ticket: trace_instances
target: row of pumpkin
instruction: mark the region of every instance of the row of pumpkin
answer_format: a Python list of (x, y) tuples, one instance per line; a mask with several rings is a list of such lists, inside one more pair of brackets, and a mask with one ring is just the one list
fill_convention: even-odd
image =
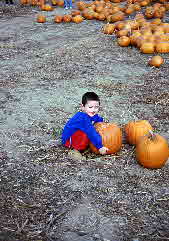
[[(153, 133), (153, 128), (147, 120), (141, 120), (137, 121), (130, 121), (125, 125), (123, 130), (128, 144), (136, 146), (135, 151), (137, 161), (145, 168), (160, 168), (164, 166), (167, 161), (169, 157), (169, 146), (167, 141), (165, 138), (158, 134)], [(116, 153), (121, 149), (122, 145), (122, 129), (117, 125), (113, 123), (107, 123), (101, 122), (95, 124), (95, 128), (102, 138), (103, 145), (109, 149), (108, 154), (112, 154)], [(97, 154), (99, 153), (95, 146), (90, 142), (90, 147), (91, 151)]]
[[(80, 15), (73, 14), (73, 12), (72, 10), (72, 14), (66, 14), (62, 16), (63, 15), (58, 15), (54, 16), (53, 22), (54, 21), (55, 23), (59, 23), (63, 22), (68, 23), (72, 22), (76, 23), (80, 23), (85, 19), (79, 14)], [(37, 16), (37, 21), (38, 23), (42, 23), (46, 22), (46, 16), (40, 14), (40, 15)]]
[[(64, 0), (51, 0), (50, 4), (49, 2), (48, 4), (46, 0), (20, 0), (20, 4), (23, 5), (39, 6), (42, 9), (40, 10), (47, 11), (52, 11), (54, 9), (53, 6), (57, 6), (62, 7), (64, 6)], [(73, 1), (74, 3), (74, 0)]]

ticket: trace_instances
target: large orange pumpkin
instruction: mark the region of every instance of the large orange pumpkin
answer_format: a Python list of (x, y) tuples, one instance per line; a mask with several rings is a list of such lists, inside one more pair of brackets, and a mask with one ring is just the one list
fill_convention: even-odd
[[(121, 149), (122, 143), (122, 132), (120, 128), (115, 124), (113, 123), (108, 123), (100, 122), (95, 124), (96, 131), (101, 135), (102, 139), (103, 146), (107, 147), (110, 150), (106, 153), (108, 154), (112, 154), (117, 152)], [(97, 148), (91, 143), (89, 143), (91, 151), (98, 154), (99, 152)]]
[(169, 156), (169, 149), (167, 141), (165, 138), (157, 134), (153, 134), (151, 131), (150, 134), (147, 135), (142, 137), (138, 142), (136, 148), (136, 158), (141, 165), (147, 168), (161, 168), (166, 162)]
[(140, 137), (141, 137), (149, 133), (149, 130), (153, 130), (152, 126), (150, 124), (147, 120), (140, 120), (136, 121), (131, 121), (126, 124), (124, 128), (125, 133), (126, 137), (128, 143), (133, 145), (137, 144), (138, 141)]

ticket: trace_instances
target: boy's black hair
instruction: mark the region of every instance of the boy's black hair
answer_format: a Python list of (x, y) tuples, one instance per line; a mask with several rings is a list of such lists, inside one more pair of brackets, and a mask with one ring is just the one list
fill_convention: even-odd
[(98, 95), (96, 93), (92, 92), (86, 92), (82, 97), (82, 105), (85, 106), (86, 105), (88, 101), (98, 101), (100, 106), (100, 99)]

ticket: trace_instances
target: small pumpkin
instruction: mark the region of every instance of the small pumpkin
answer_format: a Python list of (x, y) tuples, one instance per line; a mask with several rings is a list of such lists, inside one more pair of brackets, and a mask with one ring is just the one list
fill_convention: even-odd
[(32, 6), (36, 6), (38, 2), (37, 0), (31, 0), (30, 3)]
[(102, 29), (103, 33), (106, 34), (111, 34), (109, 35), (113, 34), (113, 33), (115, 29), (115, 25), (113, 24), (109, 24), (109, 23), (105, 25), (104, 25)]
[(155, 46), (154, 42), (143, 42), (140, 48), (140, 51), (145, 54), (151, 54), (155, 52)]
[(106, 17), (103, 13), (99, 13), (98, 18), (96, 18), (100, 21), (104, 21), (106, 18)]
[(111, 17), (111, 21), (114, 22), (120, 21), (124, 20), (125, 16), (125, 14), (123, 12), (119, 11), (118, 12), (112, 15)]
[(86, 3), (82, 1), (78, 1), (80, 2), (76, 2), (78, 3), (76, 4), (78, 9), (82, 11), (83, 10), (86, 8)]
[(167, 12), (169, 9), (169, 3), (167, 2), (164, 3), (164, 5)]
[(61, 7), (65, 6), (64, 5), (64, 0), (59, 0), (58, 2), (57, 0), (57, 5)]
[(56, 6), (58, 1), (56, 0), (51, 0), (52, 6)]
[(45, 4), (45, 0), (38, 0), (36, 5), (40, 7)]
[(152, 20), (151, 23), (152, 27), (153, 25), (157, 25), (161, 24), (161, 19), (160, 18), (156, 18)]
[(163, 137), (150, 131), (148, 135), (144, 136), (141, 138), (139, 140), (136, 147), (136, 158), (141, 165), (146, 168), (160, 168), (164, 166), (169, 156), (169, 147), (166, 139)]
[(41, 6), (41, 10), (46, 11), (52, 11), (53, 9), (53, 7), (52, 6), (48, 4), (43, 4), (45, 5), (42, 4)]
[(24, 4), (22, 5), (28, 4), (28, 0), (20, 0), (20, 4)]
[[(100, 122), (95, 124), (96, 131), (101, 135), (102, 139), (103, 146), (107, 147), (110, 150), (106, 153), (108, 154), (112, 154), (117, 152), (121, 149), (122, 143), (122, 133), (121, 129), (116, 125), (117, 124), (111, 123)], [(91, 143), (89, 145), (92, 152), (96, 153), (97, 154), (99, 153), (98, 149)]]
[(169, 33), (169, 23), (163, 23), (161, 24), (165, 33)]
[(138, 47), (136, 48), (140, 48), (142, 44), (146, 42), (146, 37), (147, 36), (141, 35), (137, 37), (135, 41), (135, 45)]
[(45, 23), (46, 21), (46, 16), (42, 15), (38, 15), (37, 18), (37, 22), (40, 23)]
[(124, 29), (117, 31), (116, 34), (117, 37), (128, 36), (129, 32), (129, 30), (125, 29)]
[(128, 47), (130, 44), (130, 38), (126, 36), (121, 36), (123, 37), (118, 38), (118, 40), (117, 40), (119, 45), (122, 47)]
[(81, 12), (80, 11), (75, 9), (76, 10), (72, 10), (71, 13), (71, 14), (73, 17), (77, 15), (81, 15)]
[(72, 21), (75, 23), (80, 23), (84, 20), (82, 16), (81, 15), (77, 15), (73, 17), (72, 16)]
[(111, 8), (111, 14), (114, 14), (120, 11), (121, 11), (119, 6), (115, 5), (117, 6), (113, 6), (113, 8)]
[(86, 9), (82, 11), (82, 16), (86, 19), (90, 20), (94, 19), (94, 14), (93, 16), (94, 11), (93, 11)]
[(54, 22), (57, 23), (61, 23), (63, 19), (63, 16), (56, 15), (54, 18)]
[(160, 56), (156, 55), (157, 56), (154, 56), (150, 59), (148, 63), (149, 63), (150, 66), (159, 67), (164, 63), (164, 59)]
[(134, 21), (129, 22), (125, 27), (126, 28), (133, 30), (138, 30), (139, 28), (139, 23), (138, 22), (134, 20)]
[(31, 0), (30, 3), (33, 7), (34, 6), (38, 5), (38, 0)]
[[(96, 19), (98, 19), (99, 13), (95, 12), (93, 14), (93, 18)], [(109, 23), (108, 19), (107, 20)]]
[(141, 33), (139, 32), (133, 32), (131, 36), (130, 37), (130, 41), (131, 45), (135, 45), (133, 46), (137, 45), (137, 38), (141, 36)]
[(155, 11), (153, 7), (151, 6), (152, 7), (147, 7), (145, 11), (145, 16), (150, 19), (154, 17), (154, 11)]
[(140, 11), (141, 10), (141, 6), (137, 3), (135, 3), (133, 7), (134, 7), (135, 11)]
[(157, 18), (163, 18), (165, 14), (164, 8), (163, 10), (161, 7), (157, 9), (155, 9), (154, 13), (154, 17)]
[(124, 128), (125, 133), (126, 137), (126, 139), (129, 144), (136, 145), (140, 137), (141, 137), (149, 133), (149, 130), (153, 130), (152, 126), (150, 124), (147, 120), (139, 120), (137, 121), (131, 121), (126, 124)]
[(116, 22), (115, 25), (116, 30), (119, 30), (117, 31), (124, 29), (125, 23), (124, 21), (118, 21), (120, 22)]
[(160, 42), (156, 43), (156, 52), (159, 53), (168, 53), (169, 51), (169, 42), (165, 41), (164, 42)]
[(103, 11), (104, 7), (102, 6), (97, 6), (95, 10), (97, 13), (101, 13)]
[(72, 16), (68, 14), (65, 14), (63, 17), (63, 22), (71, 22), (72, 20)]
[(135, 10), (134, 7), (127, 7), (125, 10), (125, 14), (130, 15), (133, 13), (134, 13)]
[(149, 3), (149, 1), (147, 0), (141, 0), (143, 1), (139, 2), (140, 6), (143, 7), (147, 6)]

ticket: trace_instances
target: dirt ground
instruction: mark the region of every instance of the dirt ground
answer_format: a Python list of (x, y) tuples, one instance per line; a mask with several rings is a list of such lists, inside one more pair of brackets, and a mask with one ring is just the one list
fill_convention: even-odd
[(47, 21), (44, 25), (35, 22), (39, 9), (28, 6), (24, 7), (16, 3), (12, 6), (7, 6), (1, 1), (0, 9), (0, 143), (0, 241), (164, 241), (169, 240), (169, 163), (160, 169), (152, 170), (141, 167), (136, 160), (134, 147), (127, 145), (123, 137), (123, 146), (120, 152), (115, 155), (99, 156), (86, 152), (87, 161), (74, 161), (67, 157), (67, 150), (60, 145), (60, 137), (62, 129), (67, 119), (78, 110), (82, 94), (88, 91), (96, 91), (101, 97), (101, 114), (106, 121), (114, 122), (122, 127), (130, 120), (144, 119), (148, 120), (157, 132), (162, 135), (169, 141), (169, 67), (168, 54), (164, 55), (165, 63), (160, 69), (150, 68), (147, 63), (151, 55), (144, 55), (134, 48), (121, 48), (117, 45), (115, 37), (102, 34), (100, 30), (104, 22), (86, 21), (80, 24), (53, 24), (53, 16), (59, 12), (63, 14), (64, 10), (59, 8), (50, 13), (46, 13)]

